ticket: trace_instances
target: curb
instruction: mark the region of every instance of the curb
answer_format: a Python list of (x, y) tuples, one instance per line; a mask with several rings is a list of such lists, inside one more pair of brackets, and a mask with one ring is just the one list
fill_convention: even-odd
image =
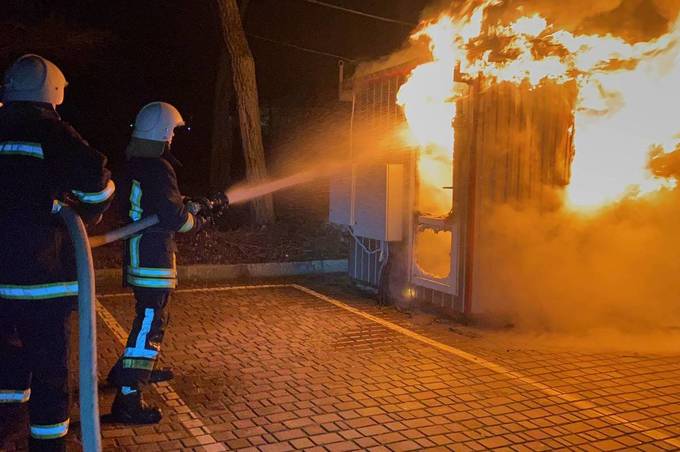
[[(268, 278), (317, 274), (338, 273), (348, 272), (348, 262), (345, 258), (338, 260), (321, 260), (300, 262), (264, 263), (223, 265), (208, 265), (204, 264), (183, 266), (177, 267), (179, 280), (208, 281), (227, 280), (245, 278)], [(95, 271), (97, 281), (110, 280), (122, 280), (122, 269), (100, 269)]]

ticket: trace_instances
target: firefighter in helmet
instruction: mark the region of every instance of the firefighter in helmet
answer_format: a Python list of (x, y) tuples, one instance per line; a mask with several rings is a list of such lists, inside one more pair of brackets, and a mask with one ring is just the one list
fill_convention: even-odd
[(111, 370), (108, 377), (110, 383), (119, 388), (112, 407), (112, 418), (121, 423), (146, 424), (159, 422), (162, 416), (159, 408), (147, 405), (142, 396), (143, 384), (168, 380), (173, 377), (171, 369), (154, 369), (168, 320), (167, 308), (171, 294), (177, 283), (174, 236), (176, 232), (186, 233), (200, 230), (207, 220), (201, 213), (193, 214), (185, 204), (178, 188), (176, 174), (172, 165), (178, 163), (170, 151), (175, 129), (185, 124), (178, 110), (170, 104), (162, 102), (153, 102), (143, 107), (136, 118), (131, 140), (126, 150), (127, 163), (121, 198), (125, 199), (125, 211), (131, 220), (136, 221), (155, 214), (159, 217), (159, 224), (127, 240), (124, 274), (125, 283), (132, 287), (136, 300), (136, 315), (123, 354)]
[[(65, 202), (73, 206), (87, 222), (96, 222), (111, 201), (115, 188), (107, 169), (105, 156), (94, 149), (69, 125), (61, 119), (55, 108), (63, 102), (66, 80), (62, 72), (55, 64), (37, 55), (28, 54), (19, 59), (5, 72), (0, 113), (0, 238), (3, 247), (0, 256), (0, 410), (0, 423), (11, 421), (22, 403), (28, 403), (30, 423), (30, 450), (65, 450), (65, 440), (69, 427), (69, 391), (68, 382), (70, 317), (78, 289), (73, 246), (58, 214)], [(7, 433), (0, 424), (0, 439)]]

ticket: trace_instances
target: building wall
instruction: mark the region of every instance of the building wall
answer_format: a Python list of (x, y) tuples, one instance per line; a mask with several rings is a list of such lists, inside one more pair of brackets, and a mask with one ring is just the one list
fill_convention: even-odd
[(577, 92), (575, 86), (549, 83), (533, 89), (528, 86), (516, 86), (508, 83), (487, 87), (476, 81), (472, 86), (472, 95), (463, 101), (462, 110), (468, 114), (456, 126), (457, 133), (456, 154), (461, 160), (460, 165), (458, 199), (465, 217), (464, 266), (463, 290), (467, 312), (478, 313), (484, 310), (475, 288), (485, 283), (485, 270), (476, 257), (475, 250), (486, 243), (485, 222), (494, 208), (501, 204), (508, 204), (522, 208), (532, 207), (544, 211), (558, 208), (561, 202), (560, 193), (569, 181), (573, 151), (574, 111)]
[[(366, 159), (361, 156), (372, 156), (384, 154), (384, 162), (405, 164), (408, 175), (412, 150), (401, 147), (395, 148), (391, 146), (393, 142), (383, 140), (405, 121), (402, 111), (397, 104), (397, 93), (399, 88), (405, 81), (410, 66), (391, 69), (354, 82), (354, 98), (352, 154), (357, 158), (359, 168)], [(403, 219), (406, 238), (402, 241), (384, 244), (380, 241), (359, 237), (350, 242), (349, 269), (349, 276), (358, 283), (378, 290), (381, 283), (381, 277), (384, 266), (381, 260), (381, 253), (376, 251), (382, 248), (384, 258), (389, 252), (391, 264), (383, 274), (389, 274), (390, 284), (385, 285), (395, 296), (402, 293), (408, 280), (408, 251), (409, 217), (412, 207), (409, 191), (412, 187), (407, 176), (404, 187), (403, 212), (410, 212)]]
[[(421, 287), (409, 291), (408, 282), (411, 278), (413, 221), (417, 180), (415, 175), (406, 181), (408, 194), (404, 200), (406, 238), (402, 241), (389, 244), (390, 263), (385, 271), (390, 299), (400, 303), (425, 304), (449, 312), (477, 313), (483, 309), (476, 298), (475, 288), (484, 283), (484, 272), (476, 258), (475, 249), (485, 241), (484, 222), (497, 204), (531, 205), (550, 210), (560, 204), (555, 194), (568, 183), (573, 152), (573, 113), (576, 97), (576, 87), (569, 85), (546, 84), (538, 88), (505, 84), (486, 86), (482, 81), (469, 81), (469, 95), (459, 100), (455, 124), (454, 181), (454, 221), (461, 239), (458, 260), (457, 296)], [(396, 102), (396, 95), (408, 72), (407, 66), (355, 81), (354, 128), (358, 136), (353, 146), (380, 148), (380, 139), (404, 122), (404, 117)], [(385, 245), (378, 241), (359, 238), (363, 247), (357, 241), (350, 245), (350, 277), (363, 284), (378, 289), (383, 266), (375, 250)], [(391, 149), (391, 159), (402, 161), (414, 173), (413, 149)]]

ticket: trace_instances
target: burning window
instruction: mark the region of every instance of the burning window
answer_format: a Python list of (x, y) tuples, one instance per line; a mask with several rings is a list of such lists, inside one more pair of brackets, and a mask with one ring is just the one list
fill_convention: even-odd
[(416, 235), (415, 252), (415, 264), (418, 271), (422, 274), (435, 279), (446, 280), (451, 276), (452, 266), (452, 241), (453, 235), (451, 231), (436, 230), (432, 228), (418, 230)]

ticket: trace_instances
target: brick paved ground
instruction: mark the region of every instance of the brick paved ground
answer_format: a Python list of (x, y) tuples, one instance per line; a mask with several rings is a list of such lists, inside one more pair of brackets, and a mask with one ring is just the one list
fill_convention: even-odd
[[(218, 292), (178, 293), (173, 300), (171, 326), (164, 348), (164, 362), (172, 363), (178, 375), (175, 381), (150, 393), (151, 398), (162, 405), (166, 416), (160, 425), (143, 427), (103, 425), (104, 447), (109, 450), (238, 450), (282, 451), (299, 449), (336, 451), (353, 450), (522, 450), (580, 449), (585, 450), (677, 450), (680, 440), (680, 356), (561, 351), (508, 347), (476, 334), (458, 334), (440, 326), (417, 321), (392, 309), (380, 309), (367, 299), (347, 298), (348, 304), (376, 317), (369, 319), (293, 288), (277, 288)], [(109, 325), (99, 321), (101, 375), (111, 365), (122, 348)], [(132, 297), (102, 298), (101, 303), (125, 329), (132, 319)], [(103, 389), (102, 413), (108, 412), (113, 393)], [(398, 328), (402, 326), (421, 335), (414, 338)]]

